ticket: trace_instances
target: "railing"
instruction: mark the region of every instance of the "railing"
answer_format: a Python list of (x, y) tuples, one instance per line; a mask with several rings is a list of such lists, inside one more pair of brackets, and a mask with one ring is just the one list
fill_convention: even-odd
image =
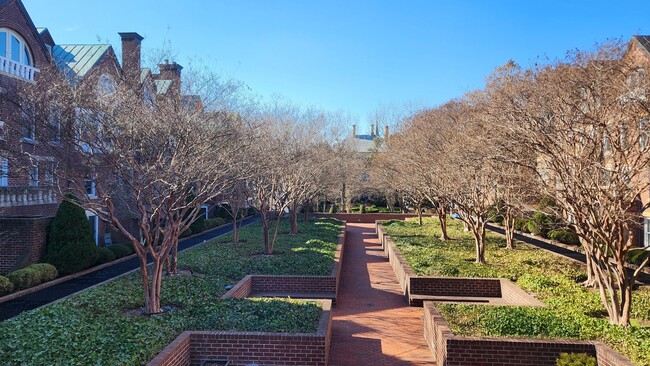
[(10, 207), (32, 205), (52, 204), (58, 202), (56, 196), (54, 189), (50, 187), (0, 187), (0, 207)]
[(0, 72), (15, 76), (29, 81), (34, 81), (35, 73), (40, 72), (38, 68), (16, 62), (9, 59), (5, 57), (0, 56)]

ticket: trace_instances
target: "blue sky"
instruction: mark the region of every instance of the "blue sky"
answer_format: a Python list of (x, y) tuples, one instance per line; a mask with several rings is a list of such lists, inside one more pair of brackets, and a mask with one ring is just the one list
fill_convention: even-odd
[(141, 0), (81, 1), (23, 0), (36, 26), (47, 26), (57, 43), (96, 43), (98, 39), (112, 43), (119, 54), (119, 31), (136, 31), (145, 37), (143, 48), (160, 48), (168, 41), (177, 54), (179, 63), (186, 64), (191, 60), (199, 60), (226, 76), (241, 80), (262, 96), (279, 94), (303, 106), (316, 106), (329, 110), (341, 110), (357, 115), (364, 125), (368, 115), (379, 106), (413, 103), (424, 106), (434, 106), (483, 85), (484, 78), (496, 67), (512, 59), (526, 66), (538, 56), (561, 57), (568, 49), (586, 49), (607, 38), (622, 37), (627, 40), (634, 34), (650, 34), (650, 1), (535, 1), (529, 0), (507, 1), (407, 1), (303, 0), (299, 1)]

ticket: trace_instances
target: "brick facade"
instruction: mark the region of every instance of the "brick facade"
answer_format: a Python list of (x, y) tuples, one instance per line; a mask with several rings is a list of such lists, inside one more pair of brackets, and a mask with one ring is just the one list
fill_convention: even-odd
[(45, 246), (40, 244), (46, 242), (48, 229), (54, 217), (41, 217), (39, 218), (0, 218), (0, 247), (0, 274), (5, 274), (33, 263), (43, 261), (46, 253)]
[(227, 332), (193, 331), (184, 332), (150, 362), (147, 366), (179, 366), (202, 365), (205, 361), (214, 360), (229, 361), (229, 365), (236, 366), (241, 366), (253, 364), (266, 365), (299, 366), (327, 366), (331, 335), (331, 302), (327, 300), (321, 300), (323, 310), (316, 332), (304, 334), (253, 332)]

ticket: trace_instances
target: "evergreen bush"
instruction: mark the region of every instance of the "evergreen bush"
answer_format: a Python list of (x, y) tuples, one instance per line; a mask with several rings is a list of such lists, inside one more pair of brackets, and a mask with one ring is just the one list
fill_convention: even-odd
[(128, 247), (122, 244), (114, 244), (107, 247), (106, 248), (111, 251), (114, 255), (116, 259), (117, 259), (128, 256), (134, 252)]
[(92, 232), (90, 224), (83, 209), (68, 200), (75, 200), (77, 199), (70, 195), (61, 204), (58, 209), (52, 224), (48, 241), (46, 261), (54, 265), (63, 274), (68, 274), (77, 272), (90, 267), (96, 263), (99, 254), (94, 240), (92, 236)]
[(97, 249), (99, 254), (96, 264), (98, 265), (101, 264), (108, 263), (116, 259), (115, 253), (106, 247), (101, 247)]
[(557, 366), (597, 366), (597, 360), (592, 356), (585, 353), (561, 353), (559, 358), (555, 361)]
[(12, 282), (14, 290), (21, 290), (29, 288), (54, 279), (58, 276), (58, 272), (56, 268), (50, 264), (44, 263), (37, 264), (34, 264), (22, 269), (17, 270), (6, 275), (6, 277)]
[(569, 230), (563, 230), (560, 229), (556, 230), (552, 230), (547, 233), (547, 238), (558, 241), (565, 244), (575, 245), (579, 245), (580, 243), (578, 235), (574, 232)]
[(6, 277), (0, 275), (0, 296), (2, 296), (10, 293), (14, 291), (14, 286), (12, 282)]

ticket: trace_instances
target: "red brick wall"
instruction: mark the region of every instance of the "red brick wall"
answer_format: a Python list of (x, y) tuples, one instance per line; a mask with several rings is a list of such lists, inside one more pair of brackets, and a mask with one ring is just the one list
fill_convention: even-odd
[(225, 360), (230, 361), (230, 365), (236, 366), (252, 364), (294, 366), (327, 366), (331, 334), (331, 301), (322, 301), (323, 310), (316, 333), (306, 334), (248, 332), (226, 332), (194, 331), (184, 332), (150, 362), (148, 366), (176, 366), (201, 365), (204, 360)]
[(442, 317), (431, 302), (425, 302), (424, 309), (424, 332), (425, 338), (433, 353), (437, 365), (444, 366), (482, 366), (501, 365), (538, 366), (555, 366), (557, 357), (563, 352), (572, 353), (586, 353), (597, 357), (599, 366), (633, 366), (633, 364), (600, 342), (538, 339), (487, 338), (471, 337), (461, 337), (454, 335)]
[(53, 217), (43, 217), (41, 218), (0, 218), (0, 274), (5, 274), (12, 271), (43, 260), (46, 252), (47, 233)]

